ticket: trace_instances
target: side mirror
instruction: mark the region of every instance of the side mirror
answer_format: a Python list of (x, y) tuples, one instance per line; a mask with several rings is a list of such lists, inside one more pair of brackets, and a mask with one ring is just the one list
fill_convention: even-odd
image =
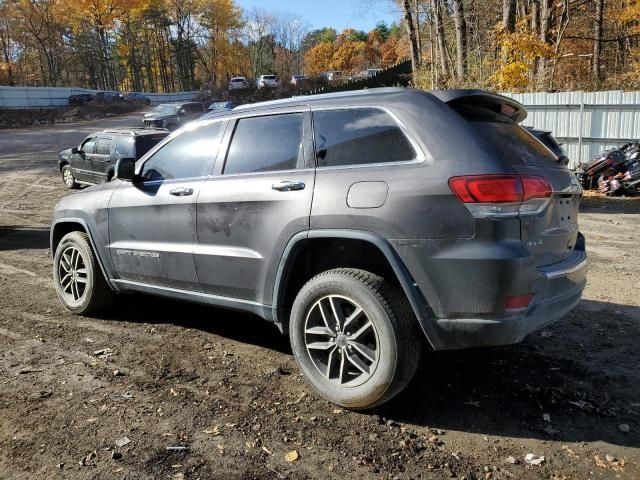
[(564, 166), (568, 166), (570, 161), (570, 159), (565, 155), (561, 155), (563, 156), (558, 157), (558, 162), (559, 162)]
[(123, 181), (132, 182), (136, 181), (135, 166), (135, 159), (131, 158), (120, 158), (116, 164), (115, 169), (115, 177)]
[(178, 116), (182, 117), (186, 115), (186, 111), (185, 110), (181, 110), (178, 112)]
[(76, 147), (74, 147), (71, 149), (71, 153), (74, 154), (79, 154), (80, 152), (80, 150)]

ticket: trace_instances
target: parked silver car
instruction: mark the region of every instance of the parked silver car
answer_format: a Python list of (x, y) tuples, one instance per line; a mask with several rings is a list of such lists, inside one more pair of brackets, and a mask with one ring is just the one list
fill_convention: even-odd
[(271, 88), (275, 89), (280, 87), (280, 83), (275, 75), (261, 75), (258, 79), (256, 83), (258, 89), (267, 88)]
[(241, 77), (234, 77), (230, 79), (229, 86), (229, 90), (246, 90), (249, 88), (249, 84), (245, 77), (239, 76)]

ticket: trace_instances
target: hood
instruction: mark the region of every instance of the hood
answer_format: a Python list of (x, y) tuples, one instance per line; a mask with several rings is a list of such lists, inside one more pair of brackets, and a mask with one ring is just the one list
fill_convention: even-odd
[(67, 148), (69, 149), (62, 150), (59, 154), (60, 157), (63, 158), (71, 158), (69, 157), (73, 154), (71, 152), (72, 148)]
[(157, 113), (159, 112), (151, 112), (143, 115), (143, 119), (146, 120), (155, 120), (166, 119), (176, 115)]

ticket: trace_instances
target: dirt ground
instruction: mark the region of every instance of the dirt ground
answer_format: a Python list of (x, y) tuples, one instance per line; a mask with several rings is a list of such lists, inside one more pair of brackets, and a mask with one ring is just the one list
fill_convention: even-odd
[[(375, 478), (468, 479), (640, 479), (640, 199), (585, 199), (580, 220), (590, 255), (589, 282), (581, 305), (561, 321), (509, 348), (426, 354), (411, 387), (388, 405), (373, 412), (355, 413), (339, 409), (314, 395), (297, 369), (286, 339), (273, 327), (251, 316), (141, 296), (123, 298), (104, 319), (72, 317), (59, 306), (52, 284), (48, 229), (54, 204), (66, 193), (56, 167), (57, 152), (76, 143), (92, 130), (120, 125), (136, 125), (140, 118), (134, 115), (92, 123), (0, 132), (0, 479), (233, 479)], [(545, 456), (540, 465), (526, 464), (525, 455)], [(286, 454), (296, 451), (298, 460), (287, 462)]]

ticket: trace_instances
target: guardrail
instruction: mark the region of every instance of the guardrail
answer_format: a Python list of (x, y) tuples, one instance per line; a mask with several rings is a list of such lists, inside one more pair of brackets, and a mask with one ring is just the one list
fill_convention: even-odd
[[(11, 109), (54, 108), (64, 107), (69, 105), (68, 99), (72, 95), (84, 93), (97, 93), (97, 90), (78, 88), (52, 87), (20, 87), (0, 86), (0, 108)], [(188, 101), (192, 100), (198, 96), (200, 92), (196, 91), (189, 92), (167, 93), (143, 93), (151, 100), (151, 104), (154, 105), (165, 102), (178, 101)]]

